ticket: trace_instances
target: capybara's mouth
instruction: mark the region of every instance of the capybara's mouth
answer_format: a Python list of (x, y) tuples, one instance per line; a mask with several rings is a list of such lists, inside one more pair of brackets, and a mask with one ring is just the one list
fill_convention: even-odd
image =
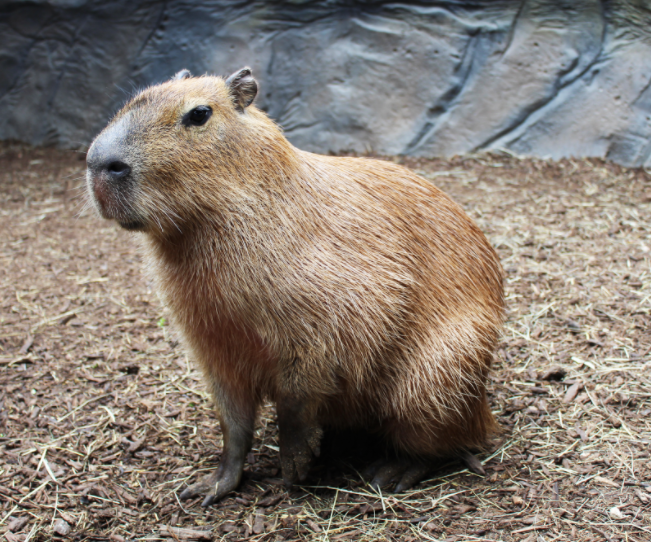
[(89, 188), (97, 208), (100, 214), (104, 219), (115, 220), (124, 228), (132, 231), (143, 230), (145, 227), (143, 220), (132, 210), (130, 205), (127, 203), (131, 195), (128, 187), (120, 188), (115, 186), (101, 174), (98, 175), (88, 171)]
[(89, 170), (87, 174), (90, 192), (102, 217), (109, 219), (114, 217), (111, 215), (111, 211), (114, 206), (114, 198), (106, 182), (103, 181), (99, 175), (93, 175)]

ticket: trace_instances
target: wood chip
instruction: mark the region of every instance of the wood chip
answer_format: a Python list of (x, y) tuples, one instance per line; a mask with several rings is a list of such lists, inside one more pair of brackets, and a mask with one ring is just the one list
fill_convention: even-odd
[(362, 505), (361, 505), (359, 510), (362, 515), (370, 514), (378, 512), (383, 510), (382, 504), (380, 503), (370, 504), (366, 503)]
[(511, 534), (517, 534), (522, 533), (539, 530), (545, 530), (549, 528), (549, 526), (547, 525), (532, 525), (532, 526), (525, 528), (517, 530), (511, 532)]
[(70, 533), (71, 529), (70, 525), (63, 519), (60, 519), (55, 522), (53, 529), (54, 533), (62, 536), (66, 536)]
[(356, 539), (361, 533), (362, 532), (357, 529), (356, 529), (349, 531), (333, 536), (329, 537), (333, 540), (343, 540), (350, 539), (354, 537)]
[(22, 346), (19, 351), (19, 354), (24, 355), (26, 355), (29, 350), (33, 344), (34, 340), (34, 337), (30, 334), (28, 334), (27, 338)]
[(210, 541), (213, 537), (211, 531), (185, 528), (180, 528), (168, 526), (161, 526), (159, 530), (159, 535), (166, 537), (170, 537), (175, 540), (190, 541), (201, 541), (206, 540)]
[(8, 525), (8, 530), (12, 532), (16, 532), (22, 530), (27, 524), (30, 520), (30, 516), (24, 516), (19, 518), (15, 518), (10, 521)]
[(260, 514), (256, 514), (255, 517), (252, 528), (253, 533), (256, 534), (260, 534), (264, 532), (264, 516)]
[(145, 434), (142, 438), (132, 442), (129, 446), (128, 448), (128, 452), (133, 453), (137, 452), (144, 445), (147, 435)]
[(561, 381), (567, 374), (566, 370), (559, 366), (554, 366), (544, 371), (546, 372), (541, 375), (540, 379), (546, 381)]
[(317, 533), (322, 531), (322, 530), (318, 524), (317, 524), (313, 521), (309, 519), (307, 519), (306, 523), (313, 531)]
[(635, 489), (635, 492), (638, 498), (644, 505), (648, 504), (650, 500), (648, 496), (643, 493), (639, 489)]
[(563, 402), (565, 403), (569, 403), (574, 400), (579, 391), (582, 387), (582, 383), (576, 382), (568, 389), (564, 397)]
[(620, 484), (616, 483), (613, 481), (609, 479), (600, 476), (596, 476), (592, 479), (595, 481), (610, 486), (619, 488)]
[(469, 512), (477, 510), (476, 506), (471, 505), (467, 504), (461, 504), (454, 507), (455, 511), (460, 514), (464, 514)]
[(261, 500), (257, 503), (257, 506), (265, 508), (273, 506), (277, 504), (284, 498), (284, 494), (278, 494), (276, 495), (272, 495), (265, 498)]
[(621, 512), (621, 510), (617, 507), (613, 507), (609, 509), (609, 515), (611, 519), (618, 520), (622, 520), (626, 518), (627, 516)]
[(115, 492), (124, 499), (127, 503), (132, 504), (138, 504), (138, 499), (126, 490), (118, 485), (113, 485), (112, 487)]

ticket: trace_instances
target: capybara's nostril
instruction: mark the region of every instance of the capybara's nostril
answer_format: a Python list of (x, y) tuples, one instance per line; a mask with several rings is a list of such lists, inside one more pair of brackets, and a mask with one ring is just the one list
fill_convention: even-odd
[(113, 161), (108, 164), (107, 169), (108, 172), (111, 177), (117, 180), (123, 179), (129, 175), (132, 169), (125, 163), (121, 161)]

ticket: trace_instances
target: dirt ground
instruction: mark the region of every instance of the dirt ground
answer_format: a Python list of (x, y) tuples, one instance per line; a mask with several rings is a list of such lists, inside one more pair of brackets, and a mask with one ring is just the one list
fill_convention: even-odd
[(80, 208), (84, 154), (0, 144), (0, 536), (11, 542), (51, 540), (59, 536), (77, 540), (307, 540), (588, 541), (651, 541), (651, 336), (649, 332), (651, 301), (651, 176), (642, 170), (627, 169), (597, 160), (541, 161), (497, 155), (441, 160), (403, 161), (452, 195), (479, 224), (499, 251), (507, 275), (508, 322), (490, 381), (491, 404), (504, 431), (481, 457), (487, 474), (482, 478), (452, 460), (406, 494), (372, 492), (351, 464), (318, 464), (306, 486), (287, 491), (279, 480), (276, 425), (272, 406), (262, 412), (244, 483), (236, 493), (205, 511), (197, 501), (179, 502), (177, 493), (197, 472), (217, 466), (222, 442), (209, 398), (199, 376), (177, 342), (166, 315), (142, 272), (134, 236)]

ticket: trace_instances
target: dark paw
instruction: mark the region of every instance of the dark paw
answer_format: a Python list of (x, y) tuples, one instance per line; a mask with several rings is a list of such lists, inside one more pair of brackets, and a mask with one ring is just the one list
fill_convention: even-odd
[(282, 472), (285, 484), (289, 487), (298, 482), (303, 482), (306, 478), (310, 468), (313, 458), (320, 456), (320, 445), (323, 434), (321, 427), (314, 427), (300, 428), (283, 435), (281, 429), (281, 441), (280, 452)]
[(376, 489), (389, 486), (391, 484), (396, 484), (392, 492), (400, 493), (408, 490), (424, 479), (431, 470), (431, 466), (425, 463), (394, 460), (382, 460), (373, 464), (366, 472), (367, 478), (371, 478), (370, 486)]
[(184, 489), (180, 495), (180, 500), (189, 499), (201, 496), (205, 497), (202, 503), (202, 507), (208, 507), (225, 496), (232, 491), (236, 489), (239, 484), (242, 472), (238, 473), (221, 472), (218, 470), (200, 479), (200, 480)]

